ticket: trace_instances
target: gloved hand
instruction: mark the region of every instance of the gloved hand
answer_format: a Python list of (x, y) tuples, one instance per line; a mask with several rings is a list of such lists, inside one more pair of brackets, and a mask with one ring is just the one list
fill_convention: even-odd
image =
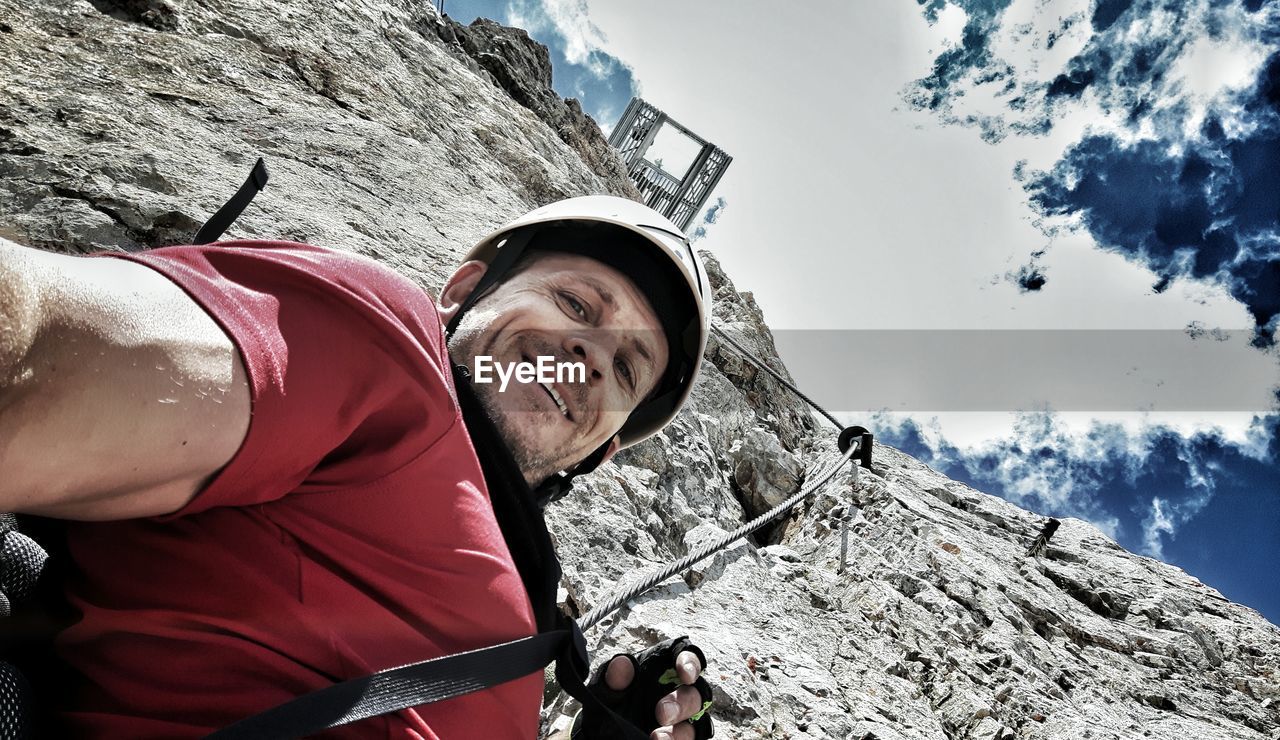
[[(707, 663), (702, 651), (684, 636), (657, 644), (637, 655), (620, 654), (597, 668), (587, 687), (605, 705), (640, 729), (649, 732), (652, 740), (706, 740), (714, 735), (709, 712), (712, 694), (709, 684), (700, 676)], [(572, 740), (600, 740), (611, 737), (609, 719), (597, 716), (600, 712), (589, 709), (583, 710), (574, 721)]]

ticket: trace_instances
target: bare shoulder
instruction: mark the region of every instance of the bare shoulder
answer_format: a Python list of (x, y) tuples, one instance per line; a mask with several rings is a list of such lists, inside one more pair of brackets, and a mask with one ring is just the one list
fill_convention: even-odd
[(0, 468), (7, 472), (0, 484), (0, 508), (74, 519), (112, 519), (164, 514), (180, 509), (237, 452), (249, 425), (249, 395), (243, 363), (230, 338), (189, 295), (166, 277), (145, 265), (122, 259), (60, 255), (6, 243), (0, 245), (0, 283), (8, 286), (0, 296), (0, 370)]

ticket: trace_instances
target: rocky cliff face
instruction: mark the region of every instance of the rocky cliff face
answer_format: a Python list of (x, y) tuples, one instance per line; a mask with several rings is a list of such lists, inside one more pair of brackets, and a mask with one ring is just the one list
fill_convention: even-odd
[[(183, 241), (236, 188), (257, 156), (267, 157), (273, 182), (239, 221), (232, 234), (304, 240), (368, 254), (434, 289), (470, 242), (513, 216), (552, 199), (589, 192), (634, 193), (581, 109), (550, 94), (547, 57), (521, 32), (486, 24), (463, 28), (436, 16), (429, 3), (387, 0), (366, 3), (103, 0), (29, 4), (0, 0), (0, 234), (21, 242), (63, 251), (130, 250)], [(1043, 519), (948, 479), (883, 446), (855, 490), (845, 472), (764, 538), (742, 543), (640, 597), (587, 634), (600, 657), (676, 634), (692, 634), (712, 660), (718, 738), (980, 739), (1029, 738), (1280, 738), (1280, 629), (1171, 566), (1128, 553), (1087, 523), (1066, 519), (1041, 557), (1023, 556)], [(665, 434), (619, 456), (550, 513), (566, 570), (565, 603), (586, 612), (624, 577), (682, 554), (795, 489), (834, 449), (834, 434), (766, 376), (714, 341), (691, 407)], [(749, 293), (739, 293), (711, 258), (718, 324), (780, 368), (767, 326)], [(839, 570), (840, 519), (850, 521), (848, 566)], [(563, 699), (551, 700), (543, 725), (563, 725)]]

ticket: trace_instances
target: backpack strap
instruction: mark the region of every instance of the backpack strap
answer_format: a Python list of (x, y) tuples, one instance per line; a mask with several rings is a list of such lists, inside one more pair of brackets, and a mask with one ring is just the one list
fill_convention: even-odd
[(195, 245), (207, 244), (215, 241), (231, 226), (253, 199), (268, 183), (269, 175), (263, 159), (259, 157), (249, 176), (238, 190), (198, 231), (191, 243)]
[(575, 621), (563, 616), (560, 629), (481, 649), (450, 655), (379, 672), (314, 691), (212, 733), (205, 740), (271, 740), (307, 736), (364, 719), (476, 692), (541, 670), (553, 660), (557, 662), (556, 675), (563, 689), (586, 706), (597, 710), (605, 717), (607, 737), (617, 740), (649, 740), (647, 735), (601, 702), (584, 684), (588, 664), (585, 640)]
[(500, 684), (541, 670), (560, 654), (571, 637), (571, 631), (561, 629), (473, 651), (445, 656), (353, 679), (309, 693), (212, 733), (206, 740), (264, 740), (268, 738), (291, 738), (310, 735), (363, 719), (452, 698)]

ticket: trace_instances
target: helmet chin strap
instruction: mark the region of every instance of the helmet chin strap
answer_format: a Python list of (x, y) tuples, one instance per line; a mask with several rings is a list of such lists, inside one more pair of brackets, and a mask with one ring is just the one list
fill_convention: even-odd
[(534, 226), (518, 230), (509, 236), (499, 248), (496, 255), (475, 287), (463, 302), (446, 327), (446, 337), (451, 338), (462, 317), (480, 298), (487, 290), (501, 281), (523, 253), (526, 247), (538, 229)]
[(579, 463), (568, 471), (554, 474), (532, 489), (541, 507), (545, 508), (547, 504), (554, 502), (567, 495), (572, 489), (574, 478), (594, 471), (604, 460), (612, 440), (605, 442)]

